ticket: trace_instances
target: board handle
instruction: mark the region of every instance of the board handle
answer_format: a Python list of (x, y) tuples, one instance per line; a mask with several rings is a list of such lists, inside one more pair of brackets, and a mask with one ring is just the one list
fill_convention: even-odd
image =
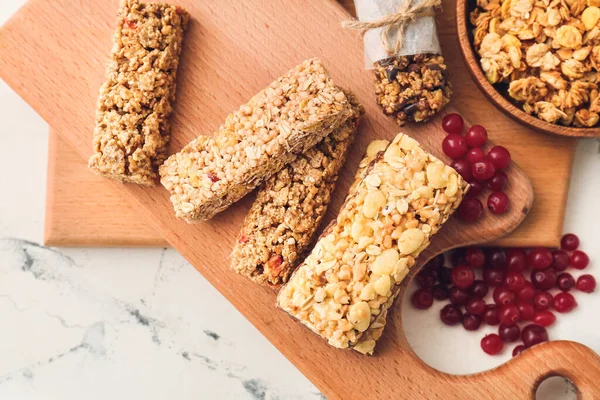
[(575, 387), (578, 399), (587, 400), (596, 400), (600, 398), (600, 356), (595, 352), (583, 344), (569, 341), (560, 340), (543, 343), (523, 352), (523, 353), (504, 364), (492, 370), (479, 374), (485, 380), (491, 379), (493, 384), (502, 391), (502, 386), (508, 385), (513, 386), (510, 393), (521, 392), (523, 399), (535, 399), (536, 390), (545, 379), (554, 376), (562, 376), (571, 381)]

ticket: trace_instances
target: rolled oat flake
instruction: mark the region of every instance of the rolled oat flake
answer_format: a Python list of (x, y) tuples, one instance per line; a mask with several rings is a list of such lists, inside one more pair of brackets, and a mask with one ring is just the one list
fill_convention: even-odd
[(399, 126), (411, 121), (420, 122), (426, 121), (442, 109), (449, 101), (452, 91), (437, 35), (434, 8), (440, 5), (441, 0), (354, 0), (358, 19), (342, 22), (343, 27), (360, 31), (364, 38), (365, 65), (367, 69), (374, 69), (377, 101), (385, 114), (394, 117)]

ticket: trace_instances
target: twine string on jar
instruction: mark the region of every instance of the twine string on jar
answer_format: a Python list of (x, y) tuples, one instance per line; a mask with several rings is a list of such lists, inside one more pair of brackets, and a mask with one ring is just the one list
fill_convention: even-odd
[[(342, 22), (342, 27), (360, 31), (361, 35), (372, 29), (383, 28), (381, 34), (381, 41), (389, 56), (398, 54), (401, 49), (405, 30), (407, 25), (420, 17), (434, 16), (435, 14), (432, 8), (441, 5), (441, 0), (424, 0), (418, 4), (414, 5), (412, 0), (405, 0), (396, 13), (387, 15), (380, 19), (375, 21), (364, 22), (354, 19)], [(390, 40), (394, 31), (396, 32), (395, 40)]]

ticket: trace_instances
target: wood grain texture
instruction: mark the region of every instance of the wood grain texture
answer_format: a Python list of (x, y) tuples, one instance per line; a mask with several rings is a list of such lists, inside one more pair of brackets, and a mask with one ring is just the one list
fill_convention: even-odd
[(456, 18), (458, 39), (460, 44), (461, 52), (468, 70), (471, 74), (475, 82), (491, 102), (497, 106), (500, 110), (513, 119), (529, 127), (546, 133), (571, 137), (600, 137), (600, 128), (596, 127), (592, 128), (581, 128), (551, 124), (524, 112), (520, 107), (516, 107), (513, 103), (509, 101), (506, 95), (499, 92), (485, 77), (473, 48), (471, 30), (468, 15), (475, 8), (476, 0), (456, 0)]
[[(600, 361), (597, 355), (584, 346), (565, 342), (548, 343), (537, 347), (495, 370), (468, 376), (449, 376), (427, 366), (413, 353), (403, 334), (400, 314), (394, 312), (374, 358), (332, 348), (274, 307), (275, 293), (272, 289), (258, 286), (228, 269), (228, 256), (250, 202), (248, 197), (207, 223), (188, 225), (174, 218), (167, 192), (160, 187), (148, 188), (105, 181), (102, 187), (117, 191), (132, 201), (136, 209), (288, 358), (331, 399), (401, 398), (416, 399), (529, 399), (537, 383), (546, 376), (557, 373), (571, 377), (578, 386), (583, 398), (592, 399), (600, 393)], [(180, 2), (194, 17), (187, 39), (179, 77), (179, 94), (173, 121), (172, 151), (180, 148), (198, 134), (212, 132), (230, 111), (301, 60), (317, 55), (323, 58), (336, 82), (353, 90), (364, 105), (367, 112), (356, 143), (337, 188), (329, 216), (338, 208), (367, 143), (374, 137), (391, 138), (399, 129), (380, 113), (373, 101), (371, 74), (363, 70), (362, 45), (353, 32), (343, 32), (338, 26), (344, 15), (338, 4), (319, 0), (273, 2), (267, 7), (254, 1), (200, 1), (184, 0)], [(101, 83), (118, 1), (96, 2), (92, 0), (32, 0), (0, 30), (0, 75), (85, 159), (91, 154), (90, 135), (93, 129), (96, 93)], [(512, 166), (510, 191), (514, 206), (511, 212), (499, 220), (488, 216), (477, 225), (465, 230), (456, 219), (449, 222), (435, 238), (428, 252), (429, 256), (454, 246), (500, 237), (519, 223), (533, 198), (530, 184), (517, 166)], [(439, 118), (428, 124), (404, 129), (433, 153), (440, 156)], [(72, 15), (77, 15), (77, 24), (72, 23)], [(419, 261), (419, 265), (427, 260), (425, 254)]]
[[(574, 151), (574, 140), (546, 136), (519, 125), (498, 112), (496, 108), (488, 102), (473, 82), (461, 58), (456, 34), (455, 9), (452, 0), (444, 0), (444, 13), (440, 15), (440, 38), (446, 57), (455, 92), (451, 104), (474, 122), (484, 124), (490, 131), (490, 139), (508, 147), (517, 163), (524, 169), (536, 189), (536, 202), (527, 219), (514, 231), (492, 244), (503, 246), (557, 246), (561, 235), (570, 174)], [(84, 159), (74, 155), (75, 151), (60, 140), (51, 146), (49, 157), (51, 165), (48, 181), (48, 188), (45, 239), (48, 245), (61, 246), (165, 246), (165, 240), (146, 223), (134, 209), (122, 201), (118, 194), (104, 187), (103, 180), (88, 173)], [(88, 215), (101, 203), (105, 210), (120, 210), (82, 221), (82, 216)], [(341, 0), (342, 5), (349, 13), (354, 14), (353, 0)], [(50, 134), (50, 143), (56, 140), (57, 132)], [(88, 193), (98, 193), (93, 200), (88, 197)], [(291, 59), (287, 65), (292, 65), (298, 61)]]

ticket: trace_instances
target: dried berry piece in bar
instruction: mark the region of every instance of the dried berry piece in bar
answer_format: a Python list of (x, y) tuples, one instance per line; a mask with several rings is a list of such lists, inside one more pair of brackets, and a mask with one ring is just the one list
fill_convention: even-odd
[(377, 101), (385, 114), (394, 117), (399, 126), (403, 126), (406, 122), (422, 122), (428, 120), (448, 104), (452, 91), (451, 85), (448, 79), (448, 72), (443, 56), (431, 54), (420, 54), (412, 56), (401, 56), (388, 58), (375, 63), (375, 90)]

